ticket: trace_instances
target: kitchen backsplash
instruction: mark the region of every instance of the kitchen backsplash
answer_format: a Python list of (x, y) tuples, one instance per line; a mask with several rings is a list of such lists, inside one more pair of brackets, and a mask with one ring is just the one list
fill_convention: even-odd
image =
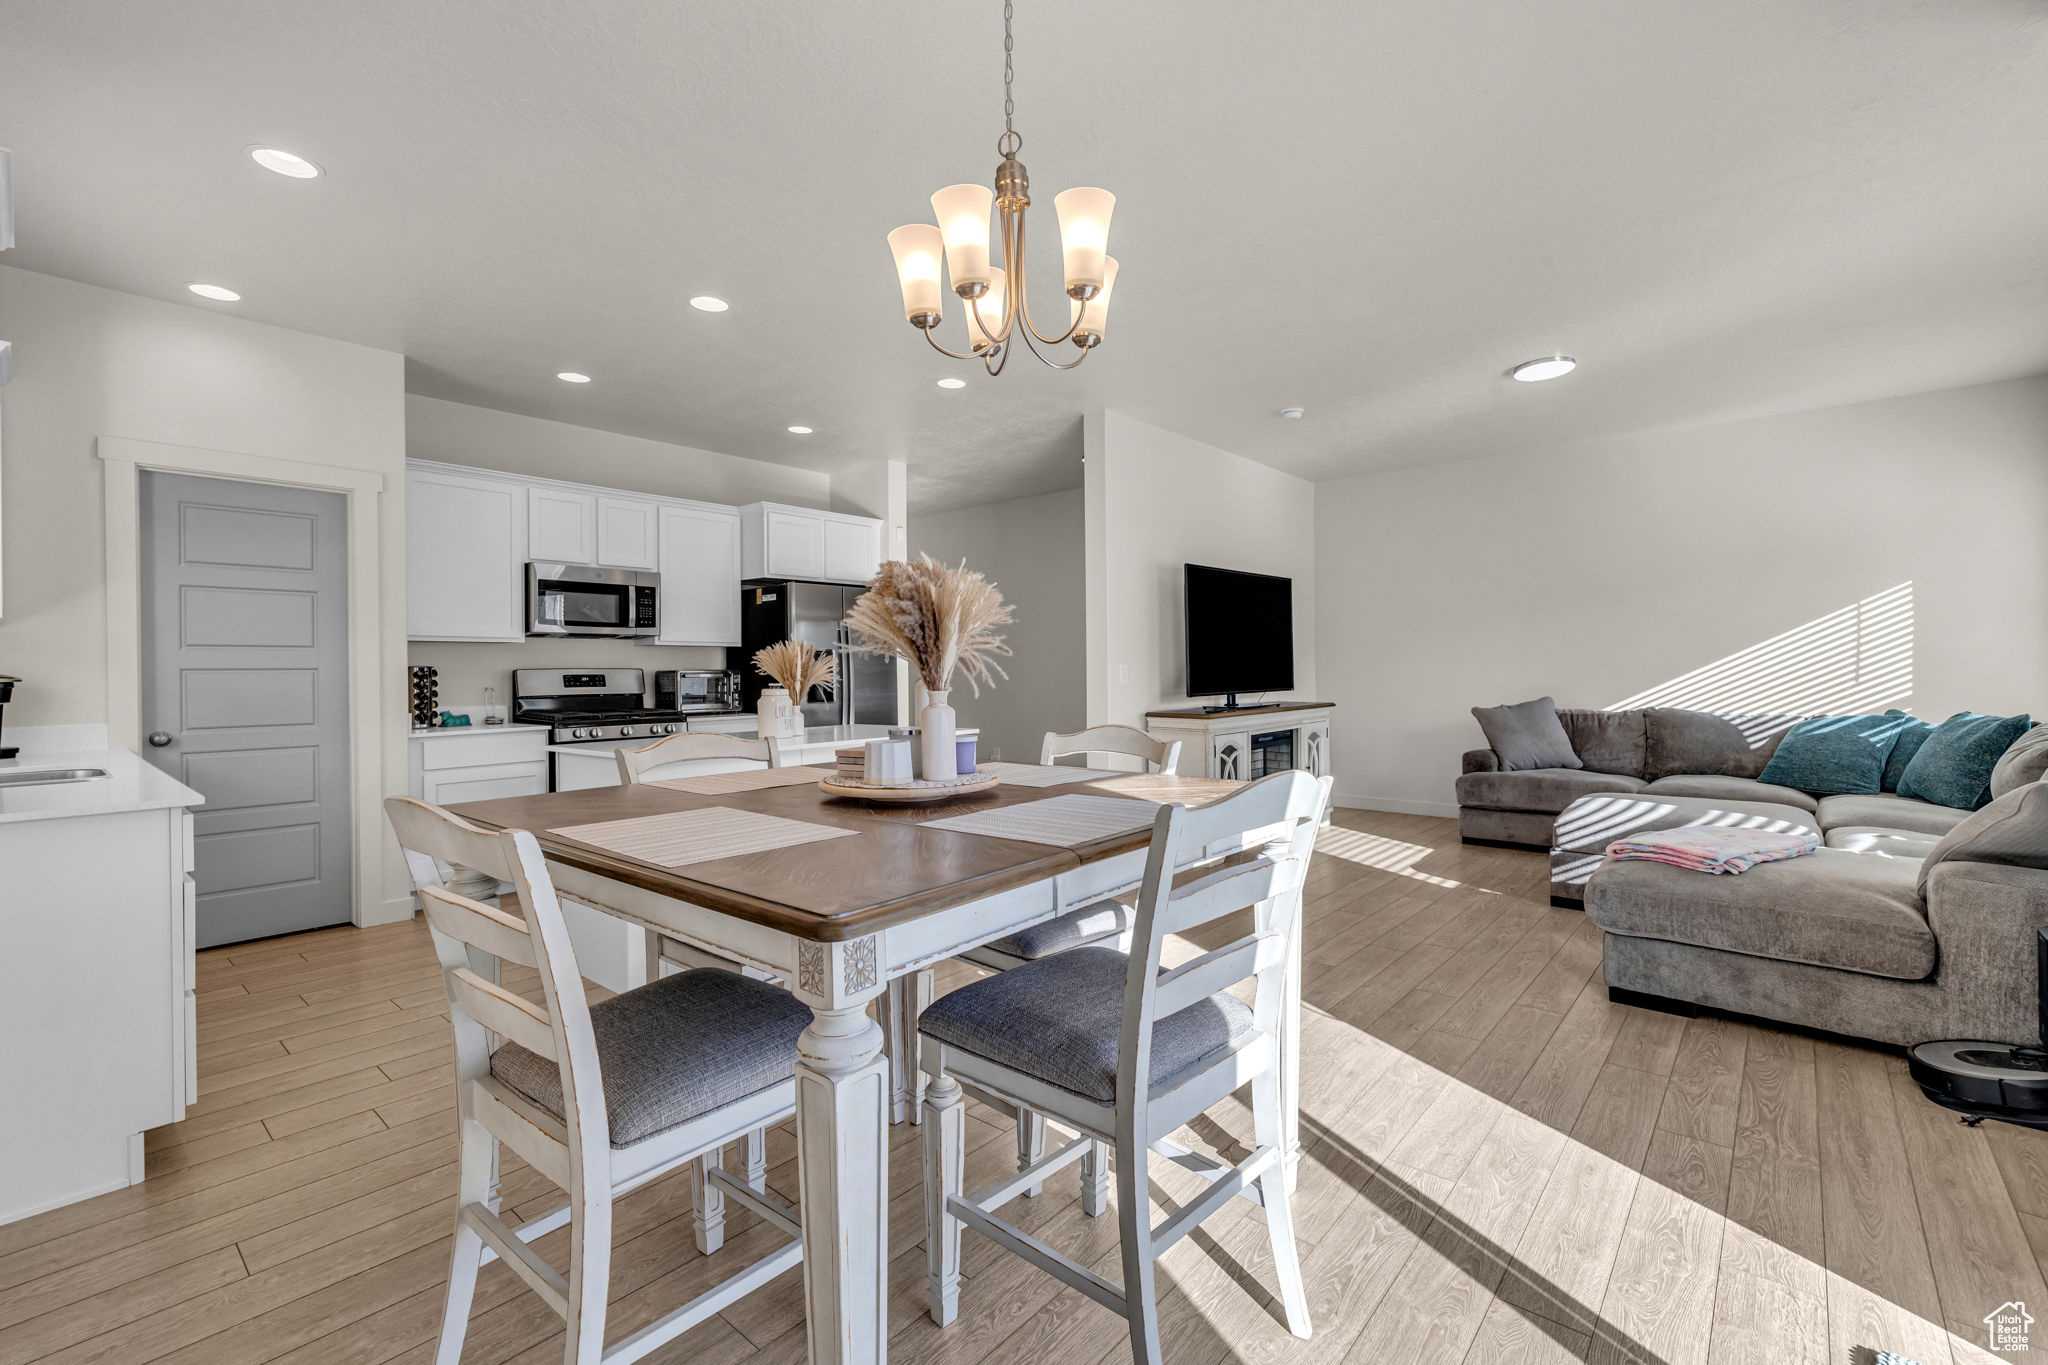
[(440, 705), (446, 710), (482, 705), (484, 687), (496, 687), (498, 704), (510, 705), (513, 670), (521, 668), (642, 668), (650, 675), (657, 669), (717, 669), (726, 667), (726, 651), (720, 647), (647, 645), (624, 639), (534, 639), (517, 644), (485, 643), (415, 642), (408, 646), (408, 664), (437, 667)]

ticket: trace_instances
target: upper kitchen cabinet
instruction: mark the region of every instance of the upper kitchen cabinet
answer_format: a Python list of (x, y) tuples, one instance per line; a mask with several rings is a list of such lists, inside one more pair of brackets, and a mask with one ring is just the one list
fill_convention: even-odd
[(881, 559), (881, 522), (868, 518), (766, 502), (750, 504), (740, 508), (744, 578), (783, 578), (864, 583), (875, 574)]
[(662, 579), (658, 644), (738, 646), (741, 642), (741, 550), (740, 515), (735, 509), (708, 504), (665, 503), (658, 508), (659, 570)]
[(519, 641), (525, 638), (522, 566), (527, 558), (527, 487), (523, 483), (472, 473), (422, 467), (408, 468), (406, 506), (408, 634), (413, 639), (464, 641)]
[(640, 570), (656, 570), (658, 551), (654, 501), (615, 496), (593, 490), (536, 483), (529, 488), (527, 503), (528, 558), (539, 561)]
[(649, 501), (600, 495), (596, 500), (596, 564), (622, 569), (655, 570), (659, 567), (657, 504)]

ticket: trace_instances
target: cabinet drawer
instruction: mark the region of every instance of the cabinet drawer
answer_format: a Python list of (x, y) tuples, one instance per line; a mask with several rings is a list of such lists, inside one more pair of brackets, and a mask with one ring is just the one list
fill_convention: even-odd
[(544, 759), (526, 763), (505, 764), (478, 768), (443, 769), (430, 774), (425, 783), (425, 800), (435, 805), (449, 805), (519, 796), (545, 794), (548, 789), (548, 765)]
[(422, 767), (429, 770), (463, 767), (480, 767), (501, 764), (543, 760), (548, 736), (544, 728), (522, 726), (504, 733), (453, 738), (426, 738), (416, 741), (422, 746)]

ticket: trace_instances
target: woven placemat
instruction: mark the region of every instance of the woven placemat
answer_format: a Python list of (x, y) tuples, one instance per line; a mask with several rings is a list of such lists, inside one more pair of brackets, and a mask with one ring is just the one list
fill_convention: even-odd
[(978, 771), (994, 773), (1006, 784), (1030, 787), (1050, 787), (1110, 777), (1132, 775), (1125, 771), (1058, 765), (1038, 765), (991, 761), (978, 763)]
[(925, 822), (924, 827), (1059, 846), (1073, 846), (1152, 825), (1160, 804), (1131, 798), (1070, 794)]
[(556, 828), (551, 833), (644, 862), (670, 868), (854, 835), (856, 831), (724, 807), (711, 808)]
[(776, 769), (753, 769), (653, 781), (646, 784), (697, 795), (718, 795), (799, 785), (815, 784), (824, 772), (818, 768), (797, 767)]

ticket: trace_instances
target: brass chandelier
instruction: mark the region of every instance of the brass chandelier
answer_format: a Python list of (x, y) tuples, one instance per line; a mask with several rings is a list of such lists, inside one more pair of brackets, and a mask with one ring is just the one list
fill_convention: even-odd
[[(1042, 362), (1056, 369), (1074, 369), (1102, 342), (1118, 265), (1105, 251), (1115, 197), (1100, 188), (1069, 188), (1053, 198), (1061, 233), (1069, 327), (1056, 337), (1040, 333), (1031, 318), (1024, 267), (1026, 211), (1030, 205), (1027, 171), (1017, 157), (1023, 138), (1014, 130), (1012, 0), (1004, 0), (1004, 129), (997, 146), (1002, 159), (995, 172), (994, 187), (964, 183), (944, 188), (930, 197), (938, 224), (918, 223), (902, 226), (887, 234), (902, 292), (905, 316), (935, 350), (955, 359), (980, 360), (990, 375), (1001, 374), (1018, 339)], [(966, 317), (966, 351), (954, 351), (933, 336), (943, 317), (942, 274), (948, 274)], [(999, 215), (1001, 266), (990, 264), (990, 207)], [(1059, 362), (1041, 350), (1069, 341), (1080, 351), (1072, 361)]]

